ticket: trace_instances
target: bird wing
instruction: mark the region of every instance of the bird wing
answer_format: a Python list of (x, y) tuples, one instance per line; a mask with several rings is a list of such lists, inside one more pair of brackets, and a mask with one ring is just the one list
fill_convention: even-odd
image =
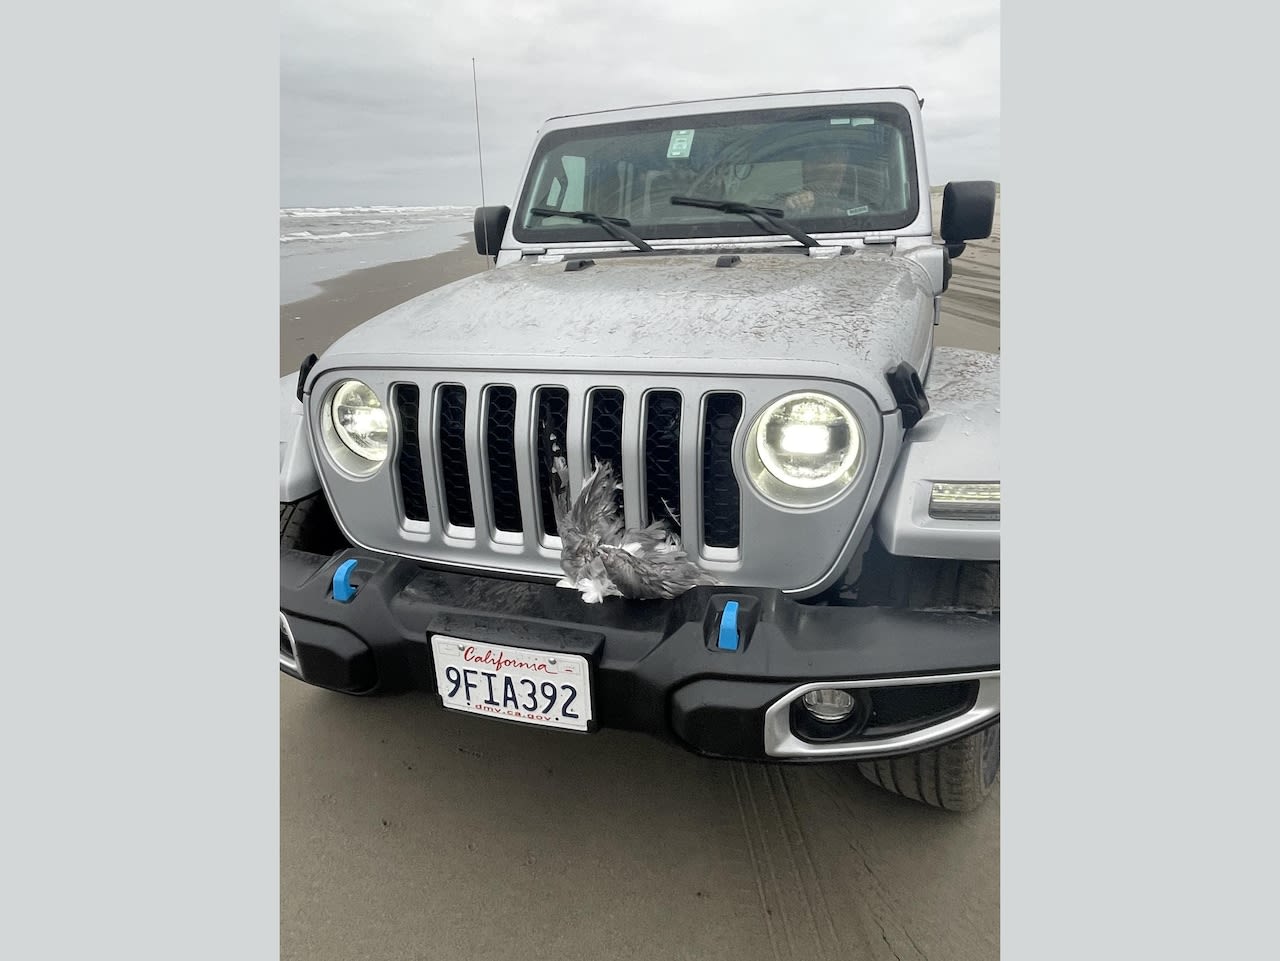
[(604, 567), (610, 581), (616, 585), (622, 596), (636, 599), (671, 598), (677, 597), (696, 586), (715, 583), (714, 579), (681, 553), (646, 555), (637, 556), (623, 549), (606, 549), (602, 558)]

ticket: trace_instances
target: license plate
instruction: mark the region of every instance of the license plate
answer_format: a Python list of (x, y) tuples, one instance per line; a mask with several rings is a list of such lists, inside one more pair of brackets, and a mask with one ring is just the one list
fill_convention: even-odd
[(592, 713), (589, 662), (580, 655), (531, 650), (433, 634), (432, 643), (438, 692), (445, 708), (541, 726), (587, 732)]

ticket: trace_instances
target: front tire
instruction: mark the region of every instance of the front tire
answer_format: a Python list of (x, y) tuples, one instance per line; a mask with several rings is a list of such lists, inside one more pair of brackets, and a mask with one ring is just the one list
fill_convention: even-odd
[(893, 793), (952, 812), (969, 812), (980, 806), (990, 794), (998, 777), (1000, 761), (1000, 726), (998, 721), (985, 729), (934, 749), (903, 757), (858, 763), (859, 771), (867, 780)]
[(331, 555), (350, 546), (334, 519), (323, 493), (317, 493), (293, 503), (280, 503), (280, 545), (282, 550), (291, 549), (326, 555)]

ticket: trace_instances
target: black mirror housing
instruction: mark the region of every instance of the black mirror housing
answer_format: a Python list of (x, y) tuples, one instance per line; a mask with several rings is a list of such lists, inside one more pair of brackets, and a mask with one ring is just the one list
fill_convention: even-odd
[(489, 206), (476, 209), (474, 220), (475, 241), (477, 253), (487, 256), (496, 256), (501, 248), (502, 239), (510, 212), (509, 206)]
[(964, 251), (964, 241), (989, 238), (993, 227), (996, 198), (996, 184), (991, 181), (950, 182), (944, 187), (940, 231), (941, 237), (951, 257), (957, 257)]

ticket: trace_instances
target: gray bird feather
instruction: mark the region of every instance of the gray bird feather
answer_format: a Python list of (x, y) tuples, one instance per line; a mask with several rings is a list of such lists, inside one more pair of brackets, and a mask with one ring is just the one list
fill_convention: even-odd
[(579, 590), (587, 603), (601, 603), (606, 595), (640, 599), (674, 598), (699, 585), (716, 584), (715, 580), (688, 558), (674, 532), (661, 519), (642, 529), (627, 529), (619, 516), (615, 492), (620, 488), (610, 463), (596, 462), (594, 471), (586, 478), (577, 497), (570, 501), (567, 462), (559, 456), (553, 458), (553, 509), (562, 546), (561, 565), (565, 578), (558, 585)]

